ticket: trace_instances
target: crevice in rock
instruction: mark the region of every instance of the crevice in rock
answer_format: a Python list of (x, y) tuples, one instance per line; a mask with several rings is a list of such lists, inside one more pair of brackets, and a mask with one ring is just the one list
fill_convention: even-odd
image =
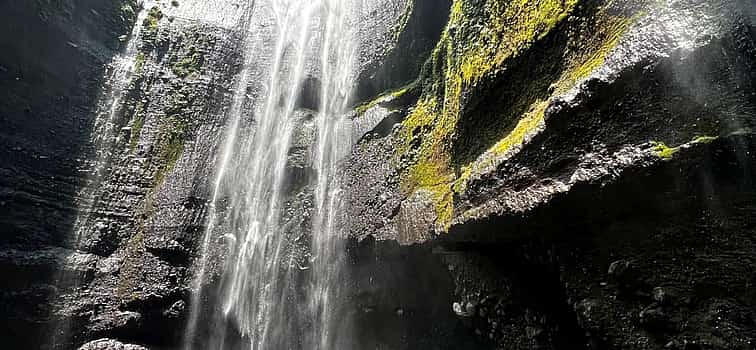
[(448, 20), (451, 7), (451, 0), (414, 0), (411, 5), (412, 9), (403, 28), (396, 28), (397, 43), (383, 60), (375, 62), (373, 66), (365, 70), (358, 79), (358, 85), (355, 89), (353, 100), (356, 102), (372, 100), (381, 93), (407, 84), (417, 78), (425, 61), (437, 43)]

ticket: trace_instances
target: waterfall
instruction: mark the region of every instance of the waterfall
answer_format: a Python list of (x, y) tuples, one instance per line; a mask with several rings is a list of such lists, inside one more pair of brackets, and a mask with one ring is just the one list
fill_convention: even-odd
[[(77, 192), (76, 217), (71, 235), (68, 239), (68, 243), (73, 250), (67, 255), (66, 260), (80, 259), (88, 254), (86, 247), (82, 246), (82, 241), (88, 230), (101, 229), (101, 224), (93, 213), (93, 209), (102, 195), (102, 184), (109, 172), (120, 129), (130, 121), (122, 111), (129, 85), (137, 69), (138, 51), (141, 42), (139, 34), (142, 30), (144, 21), (154, 1), (147, 0), (140, 2), (135, 24), (120, 51), (115, 54), (107, 65), (102, 88), (97, 98), (93, 127), (89, 138), (93, 152), (93, 159), (85, 163), (81, 170), (85, 175), (85, 185)], [(58, 298), (70, 287), (78, 287), (81, 281), (81, 274), (60, 269), (55, 276), (55, 285), (59, 287)], [(71, 323), (65, 321), (56, 321), (51, 328), (52, 333), (50, 343), (53, 348), (68, 342)]]
[[(216, 174), (201, 251), (196, 267), (194, 290), (185, 338), (186, 349), (334, 349), (346, 337), (336, 332), (344, 318), (335, 302), (342, 278), (343, 252), (337, 227), (340, 203), (337, 163), (347, 152), (350, 142), (345, 114), (353, 83), (356, 49), (350, 32), (355, 4), (348, 0), (271, 0), (255, 2), (251, 7), (244, 49), (246, 53), (244, 66), (237, 80), (224, 143), (218, 157)], [(309, 123), (308, 116), (314, 117), (315, 141), (309, 145), (309, 165), (313, 174), (299, 194), (311, 199), (310, 235), (284, 224), (294, 194), (289, 187), (296, 180), (288, 169), (295, 133)], [(308, 80), (320, 81), (316, 111), (311, 111), (300, 105)], [(220, 266), (221, 276), (217, 282), (209, 282), (214, 266)]]
[[(314, 258), (311, 286), (313, 295), (310, 299), (311, 312), (319, 317), (315, 324), (319, 343), (311, 345), (311, 349), (333, 349), (349, 340), (343, 336), (339, 339), (335, 339), (337, 317), (342, 320), (344, 316), (334, 312), (338, 307), (340, 284), (342, 273), (344, 247), (340, 245), (340, 234), (335, 226), (339, 219), (338, 212), (342, 214), (337, 171), (337, 162), (347, 154), (351, 145), (348, 120), (341, 117), (346, 109), (354, 79), (352, 70), (346, 67), (352, 67), (356, 59), (356, 50), (354, 41), (344, 38), (343, 33), (349, 33), (350, 0), (331, 0), (325, 26), (321, 63), (322, 81), (321, 109), (317, 119), (318, 133), (315, 154), (315, 168), (317, 175), (315, 190), (315, 217), (313, 223), (313, 238), (312, 251)], [(337, 327), (342, 330), (346, 327)]]
[(121, 111), (127, 90), (137, 66), (138, 48), (141, 43), (139, 34), (142, 30), (144, 22), (149, 10), (155, 2), (147, 0), (141, 3), (135, 24), (126, 42), (123, 50), (114, 56), (108, 66), (108, 70), (104, 84), (98, 100), (93, 129), (90, 137), (95, 156), (87, 175), (88, 184), (80, 192), (78, 196), (84, 200), (78, 204), (78, 213), (74, 227), (73, 245), (77, 248), (82, 237), (82, 231), (91, 225), (90, 221), (91, 207), (95, 202), (101, 187), (101, 183), (106, 174), (119, 128), (125, 125), (128, 121)]

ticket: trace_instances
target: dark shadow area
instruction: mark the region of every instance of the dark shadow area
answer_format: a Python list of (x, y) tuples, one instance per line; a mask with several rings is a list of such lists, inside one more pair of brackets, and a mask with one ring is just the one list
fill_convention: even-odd
[(398, 35), (396, 46), (388, 53), (385, 59), (377, 61), (365, 70), (357, 80), (358, 84), (354, 93), (353, 100), (357, 103), (371, 100), (386, 91), (406, 85), (417, 78), (423, 65), (436, 45), (448, 20), (451, 4), (451, 0), (416, 0), (410, 16), (406, 20), (406, 27)]
[(586, 348), (585, 332), (579, 326), (565, 289), (560, 280), (560, 270), (557, 261), (549, 254), (554, 248), (553, 242), (536, 239), (521, 239), (508, 242), (478, 244), (473, 242), (457, 243), (441, 242), (438, 249), (444, 257), (454, 278), (459, 301), (457, 311), (470, 329), (474, 329), (484, 337), (496, 343), (496, 349), (552, 349), (577, 350)]
[[(511, 267), (534, 261), (547, 261), (546, 265), (560, 272), (547, 278), (559, 278), (564, 289), (564, 301), (575, 308), (581, 329), (588, 332), (591, 349), (615, 348), (639, 337), (651, 337), (655, 343), (638, 345), (638, 349), (688, 342), (725, 344), (714, 349), (734, 349), (756, 339), (754, 306), (756, 298), (750, 286), (755, 277), (752, 267), (756, 261), (756, 238), (752, 218), (756, 213), (756, 184), (753, 180), (756, 161), (756, 141), (751, 133), (720, 138), (710, 144), (699, 144), (680, 152), (674, 159), (625, 171), (617, 181), (607, 185), (598, 183), (580, 185), (525, 215), (502, 216), (454, 227), (445, 244), (454, 249), (484, 253), (498, 245), (528, 246), (526, 242), (545, 242), (547, 246), (536, 253), (512, 253), (504, 249), (495, 251), (494, 256), (511, 255), (514, 261), (503, 258)], [(517, 286), (533, 286), (527, 278), (513, 283)], [(712, 320), (720, 329), (711, 328)], [(504, 271), (493, 276), (508, 275)]]
[(491, 349), (493, 345), (486, 342), (454, 314), (452, 307), (455, 300), (455, 284), (447, 265), (431, 244), (404, 246), (392, 241), (375, 241), (371, 236), (359, 242), (352, 241), (349, 250), (351, 263), (348, 269), (354, 285), (349, 288), (350, 296), (347, 301), (354, 320), (356, 342), (352, 349)]
[(5, 1), (0, 3), (0, 129), (0, 253), (13, 258), (2, 261), (3, 276), (25, 276), (12, 283), (5, 284), (0, 291), (0, 302), (3, 306), (0, 335), (4, 347), (15, 349), (35, 349), (45, 337), (50, 301), (56, 290), (53, 279), (65, 254), (58, 249), (66, 245), (77, 213), (76, 195), (83, 184), (82, 168), (91, 154), (89, 142), (98, 95), (101, 91), (106, 65), (121, 45), (120, 36), (128, 33), (135, 16), (134, 12), (125, 10), (126, 1), (85, 0), (81, 1)]

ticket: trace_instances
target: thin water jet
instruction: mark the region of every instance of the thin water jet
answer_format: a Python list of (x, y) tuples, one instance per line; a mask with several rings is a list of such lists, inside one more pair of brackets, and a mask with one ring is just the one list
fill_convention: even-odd
[[(99, 95), (94, 117), (94, 122), (90, 138), (90, 142), (93, 152), (93, 160), (87, 164), (85, 171), (85, 184), (78, 192), (76, 206), (76, 217), (68, 244), (73, 250), (66, 259), (79, 255), (84, 257), (88, 253), (86, 247), (82, 247), (82, 242), (87, 230), (102, 229), (93, 210), (102, 193), (102, 183), (108, 174), (110, 164), (119, 130), (129, 121), (124, 115), (123, 110), (129, 84), (137, 69), (141, 33), (150, 8), (155, 4), (152, 0), (141, 1), (134, 26), (126, 39), (122, 50), (115, 55), (108, 64), (104, 83)], [(62, 320), (54, 322), (50, 344), (52, 348), (56, 348), (70, 341), (70, 320)], [(78, 287), (82, 276), (78, 273), (71, 273), (62, 268), (56, 273), (54, 284), (59, 287), (66, 286)]]

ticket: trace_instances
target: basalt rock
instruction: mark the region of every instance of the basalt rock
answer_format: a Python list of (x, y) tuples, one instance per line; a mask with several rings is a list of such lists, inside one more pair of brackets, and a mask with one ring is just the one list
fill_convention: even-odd
[[(352, 133), (339, 136), (354, 146), (343, 164), (344, 221), (349, 287), (341, 301), (353, 324), (343, 326), (355, 348), (418, 349), (751, 349), (756, 346), (755, 237), (756, 89), (756, 6), (742, 0), (611, 1), (383, 0), (365, 2), (354, 30), (360, 41), (353, 110), (347, 114)], [(132, 0), (31, 1), (0, 4), (0, 124), (0, 270), (7, 282), (0, 290), (1, 341), (8, 348), (111, 349), (135, 350), (180, 348), (193, 288), (220, 284), (229, 237), (204, 238), (218, 161), (232, 108), (248, 108), (231, 100), (237, 90), (250, 99), (265, 92), (267, 60), (253, 47), (271, 42), (245, 43), (245, 30), (270, 31), (270, 17), (245, 26), (247, 13), (234, 1), (163, 1), (142, 12)], [(287, 160), (283, 221), (287, 247), (283, 254), (295, 276), (308, 277), (314, 194), (309, 181), (315, 176), (311, 148), (315, 141), (322, 80), (316, 67), (299, 90), (296, 127)], [(108, 81), (122, 66), (111, 58), (126, 51), (128, 42), (136, 43), (125, 82)], [(246, 85), (234, 86), (245, 59), (253, 62)], [(201, 253), (208, 257), (200, 286), (193, 284)], [(198, 306), (202, 314), (220, 307), (212, 294)], [(124, 86), (111, 110), (107, 94), (119, 82)], [(240, 120), (240, 133), (254, 128), (253, 117)], [(217, 211), (232, 204), (220, 194)]]
[[(346, 166), (351, 235), (407, 243), (431, 242), (460, 256), (447, 262), (456, 281), (454, 310), (460, 320), (501, 349), (644, 349), (681, 348), (745, 349), (753, 346), (753, 295), (750, 291), (753, 248), (748, 220), (752, 188), (754, 101), (754, 6), (740, 2), (675, 1), (664, 3), (584, 1), (542, 3), (537, 7), (528, 2), (455, 1), (440, 41), (411, 90), (416, 100), (392, 105), (399, 92), (358, 107), (356, 125), (392, 125), (362, 132)], [(715, 314), (727, 314), (714, 323)]]
[(84, 252), (76, 252), (68, 243), (75, 220), (79, 190), (85, 182), (81, 170), (93, 154), (89, 141), (89, 134), (93, 128), (92, 114), (97, 106), (97, 97), (103, 84), (107, 64), (122, 46), (136, 18), (137, 3), (129, 0), (109, 1), (26, 1), (0, 4), (2, 15), (0, 41), (0, 121), (0, 246), (4, 281), (0, 298), (3, 309), (0, 313), (0, 336), (5, 347), (15, 349), (37, 348), (43, 339), (49, 338), (48, 328), (52, 302), (59, 288), (66, 287), (66, 283), (55, 283), (60, 273), (75, 275), (86, 281), (92, 278), (97, 257)]

